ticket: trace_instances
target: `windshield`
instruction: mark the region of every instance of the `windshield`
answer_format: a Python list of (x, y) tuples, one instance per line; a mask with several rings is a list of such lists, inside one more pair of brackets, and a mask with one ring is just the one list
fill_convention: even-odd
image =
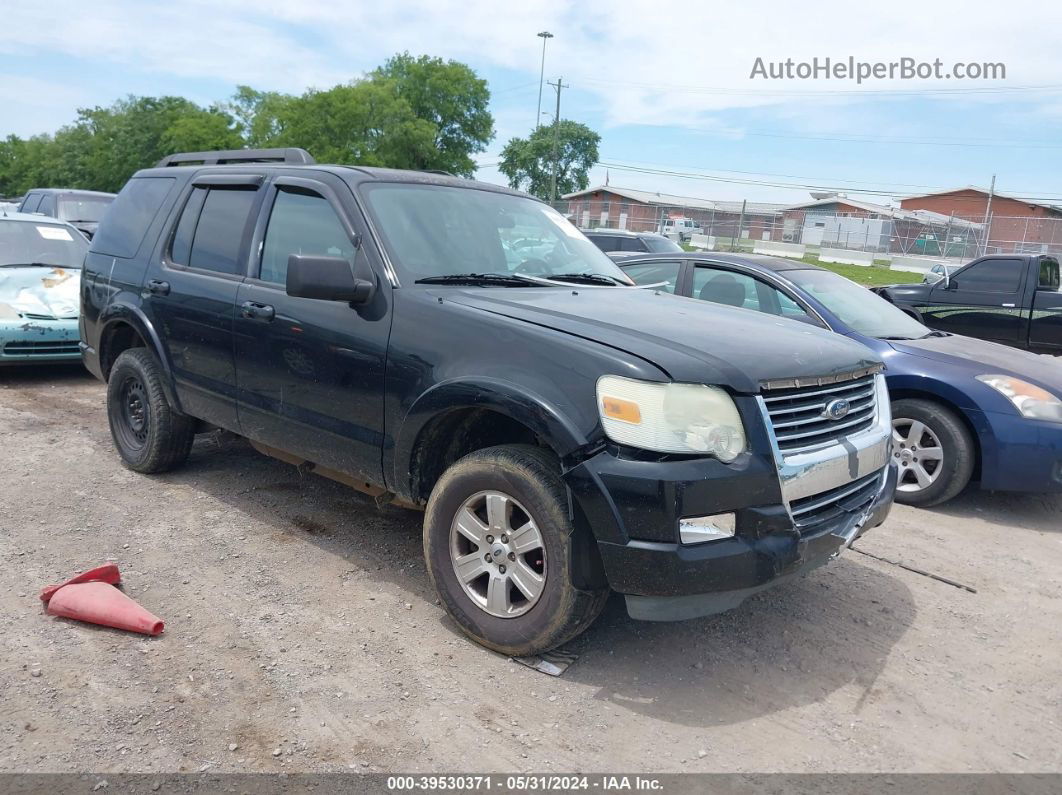
[(82, 235), (58, 224), (51, 224), (0, 219), (0, 267), (11, 265), (45, 264), (68, 268), (81, 268), (89, 244)]
[(671, 253), (684, 251), (680, 246), (672, 240), (668, 238), (660, 236), (647, 236), (642, 238), (651, 253)]
[(557, 211), (533, 199), (476, 189), (397, 183), (379, 183), (366, 187), (367, 201), (402, 282), (410, 283), (427, 278), (469, 273), (515, 274), (545, 277), (575, 274), (594, 274), (617, 279), (626, 285), (631, 282), (615, 264)]
[(107, 208), (113, 202), (113, 197), (83, 197), (67, 197), (59, 199), (58, 208), (58, 218), (70, 222), (100, 222)]
[(793, 270), (783, 272), (784, 276), (818, 300), (830, 311), (853, 330), (866, 336), (880, 338), (902, 338), (915, 339), (925, 337), (929, 332), (928, 328), (884, 299), (844, 277), (828, 271), (812, 270)]

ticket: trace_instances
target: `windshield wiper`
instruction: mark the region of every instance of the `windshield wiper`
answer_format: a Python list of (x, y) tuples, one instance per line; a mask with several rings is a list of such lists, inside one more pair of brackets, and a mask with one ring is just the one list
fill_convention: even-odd
[(935, 330), (930, 332), (919, 339), (933, 338), (936, 337), (947, 337), (952, 335), (950, 333), (938, 330)]
[(465, 274), (451, 274), (427, 277), (415, 280), (415, 284), (456, 284), (479, 285), (510, 286), (524, 286), (537, 283), (537, 280), (511, 274), (489, 273), (467, 273)]
[(30, 262), (28, 263), (11, 263), (0, 265), (0, 268), (36, 267), (59, 268), (68, 268), (72, 266), (65, 266), (47, 263), (37, 262)]
[(552, 274), (542, 277), (551, 281), (597, 284), (606, 284), (612, 286), (632, 286), (618, 278), (604, 274), (600, 274), (589, 272), (582, 273), (572, 273)]
[(878, 339), (889, 341), (912, 341), (917, 338), (906, 336), (897, 336), (882, 336)]

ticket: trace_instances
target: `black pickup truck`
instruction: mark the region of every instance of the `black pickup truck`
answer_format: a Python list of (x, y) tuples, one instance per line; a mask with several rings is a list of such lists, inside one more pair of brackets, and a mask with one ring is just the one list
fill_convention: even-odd
[(107, 383), (108, 416), (115, 447), (127, 467), (146, 474), (183, 465), (199, 432), (218, 427), (242, 435), (258, 450), (376, 496), (376, 500), (424, 508), (424, 550), (428, 571), (446, 609), (463, 631), (484, 645), (509, 654), (527, 654), (556, 646), (589, 626), (612, 589), (625, 595), (630, 615), (656, 621), (724, 611), (763, 588), (824, 563), (886, 517), (895, 489), (889, 402), (879, 360), (861, 344), (807, 325), (640, 288), (555, 210), (522, 193), (441, 174), (316, 164), (302, 149), (175, 155), (129, 180), (93, 239), (82, 279), (81, 345), (87, 368)]
[(1057, 257), (1042, 255), (992, 255), (977, 259), (933, 284), (900, 285), (874, 288), (877, 293), (934, 329), (996, 342), (1040, 353), (1062, 354), (1062, 293), (1060, 287), (1059, 263)]

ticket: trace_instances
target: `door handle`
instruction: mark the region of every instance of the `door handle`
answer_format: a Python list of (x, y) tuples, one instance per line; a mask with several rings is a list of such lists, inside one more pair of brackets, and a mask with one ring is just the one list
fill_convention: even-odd
[(1011, 308), (1015, 307), (1015, 303), (1004, 303), (1003, 302), (1002, 307), (1007, 308)]
[(169, 294), (170, 290), (169, 282), (151, 279), (147, 282), (146, 287), (147, 292), (153, 295), (164, 296)]
[(256, 302), (248, 301), (241, 304), (240, 309), (241, 316), (245, 318), (265, 321), (267, 322), (272, 321), (275, 317), (275, 310), (273, 306), (261, 304)]

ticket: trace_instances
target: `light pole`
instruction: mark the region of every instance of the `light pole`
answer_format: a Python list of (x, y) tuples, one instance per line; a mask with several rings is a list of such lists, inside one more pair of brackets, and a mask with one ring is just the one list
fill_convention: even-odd
[(554, 35), (547, 31), (542, 31), (537, 34), (538, 37), (542, 38), (543, 42), (538, 99), (538, 112), (536, 116), (536, 129), (540, 126), (542, 91), (544, 76), (544, 68), (546, 44), (547, 40)]

